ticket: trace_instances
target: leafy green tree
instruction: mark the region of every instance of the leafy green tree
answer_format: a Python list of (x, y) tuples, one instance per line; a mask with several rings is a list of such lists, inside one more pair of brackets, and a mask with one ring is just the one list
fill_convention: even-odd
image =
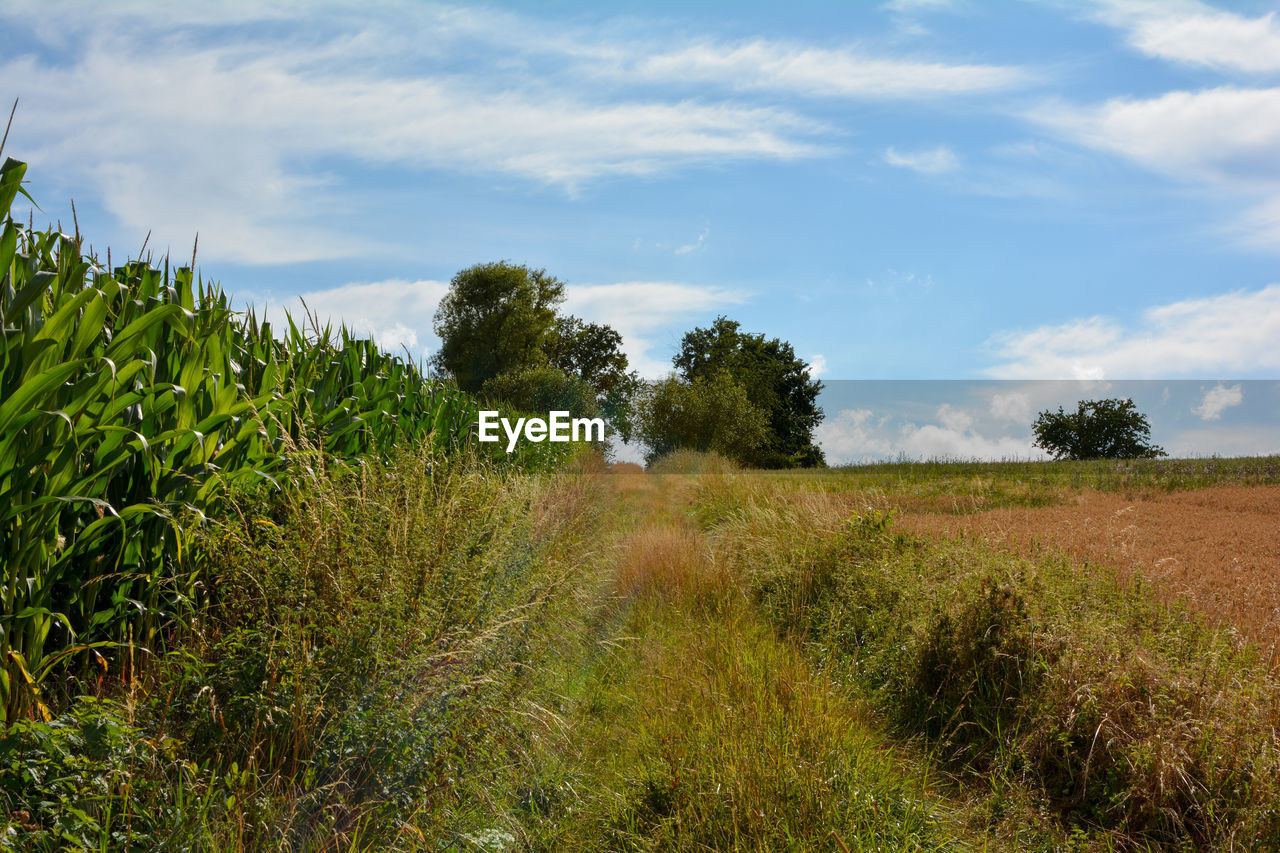
[(491, 378), (484, 383), (480, 393), (485, 398), (504, 403), (521, 412), (530, 413), (544, 413), (557, 410), (568, 411), (575, 417), (597, 417), (600, 413), (596, 390), (580, 377), (570, 375), (552, 364), (512, 370)]
[(548, 336), (545, 351), (550, 363), (565, 373), (578, 378), (595, 389), (595, 399), (603, 416), (626, 440), (629, 436), (632, 399), (639, 386), (638, 373), (628, 370), (629, 362), (621, 347), (623, 338), (616, 330), (604, 324), (588, 323), (572, 315), (558, 317)]
[(813, 431), (824, 416), (816, 401), (823, 385), (809, 375), (809, 364), (796, 356), (791, 344), (776, 338), (766, 339), (764, 335), (742, 332), (739, 323), (721, 316), (708, 328), (696, 328), (685, 335), (674, 363), (685, 379), (694, 380), (725, 372), (744, 388), (752, 405), (763, 412), (767, 423), (766, 438), (744, 463), (767, 468), (810, 467), (825, 465), (821, 449), (813, 441)]
[(503, 261), (476, 265), (460, 271), (452, 279), (449, 292), (441, 302), (434, 317), (434, 327), (443, 344), (433, 360), (436, 366), (453, 375), (459, 387), (468, 392), (477, 392), (486, 381), (505, 372), (546, 363), (545, 344), (556, 319), (556, 307), (564, 299), (564, 284), (544, 271)]
[(765, 413), (750, 402), (746, 389), (724, 370), (689, 380), (674, 375), (642, 387), (636, 398), (634, 423), (636, 436), (650, 448), (645, 458), (648, 463), (679, 448), (718, 453), (748, 465), (768, 436), (768, 422)]
[(1137, 410), (1132, 399), (1113, 399), (1080, 401), (1075, 412), (1066, 412), (1060, 405), (1056, 413), (1049, 410), (1042, 411), (1033, 425), (1035, 444), (1059, 459), (1138, 458), (1152, 458), (1167, 455), (1163, 449), (1149, 443), (1150, 427), (1146, 416)]

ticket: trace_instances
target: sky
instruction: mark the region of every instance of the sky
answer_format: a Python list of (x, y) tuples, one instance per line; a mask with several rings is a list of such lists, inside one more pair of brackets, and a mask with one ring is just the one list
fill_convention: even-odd
[[(423, 357), (437, 347), (431, 317), (454, 272), (500, 258), (546, 270), (567, 283), (566, 311), (619, 329), (632, 364), (648, 377), (664, 374), (684, 332), (726, 314), (749, 330), (788, 340), (822, 380), (961, 380), (1190, 380), (1203, 398), (1216, 388), (1272, 389), (1280, 364), (1280, 3), (1164, 0), (893, 0), (886, 2), (520, 2), (455, 5), (422, 2), (165, 4), (127, 0), (105, 4), (8, 0), (0, 7), (0, 100), (21, 98), (4, 153), (26, 161), (37, 221), (76, 221), (98, 252), (190, 256), (198, 233), (198, 267), (247, 305), (311, 309)], [(1273, 452), (1277, 410), (1236, 404), (1214, 419), (1187, 452), (1214, 453), (1260, 435), (1248, 452)], [(848, 446), (859, 407), (828, 394), (825, 447)], [(924, 426), (944, 427), (956, 410), (934, 408)]]

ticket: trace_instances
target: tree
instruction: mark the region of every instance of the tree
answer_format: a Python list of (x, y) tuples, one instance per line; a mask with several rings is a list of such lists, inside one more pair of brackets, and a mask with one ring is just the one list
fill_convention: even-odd
[(576, 417), (595, 417), (601, 415), (595, 389), (579, 377), (570, 375), (553, 365), (533, 366), (505, 372), (486, 381), (480, 391), (482, 396), (508, 405), (520, 412), (531, 413), (543, 413), (553, 411), (567, 411)]
[(750, 403), (746, 389), (725, 371), (689, 380), (673, 375), (643, 387), (637, 395), (635, 409), (635, 435), (650, 448), (645, 461), (650, 462), (677, 449), (685, 449), (719, 453), (743, 464), (749, 464), (768, 437), (768, 423), (765, 413)]
[(603, 324), (589, 323), (570, 315), (558, 317), (548, 336), (545, 351), (550, 364), (567, 374), (576, 377), (594, 388), (596, 402), (605, 419), (627, 439), (630, 432), (631, 401), (639, 386), (638, 373), (628, 370), (628, 358), (621, 348), (622, 337), (615, 329)]
[(1048, 410), (1042, 411), (1033, 425), (1035, 444), (1059, 459), (1136, 458), (1152, 458), (1167, 455), (1163, 449), (1149, 443), (1150, 427), (1146, 416), (1137, 410), (1132, 399), (1116, 399), (1080, 401), (1075, 413), (1066, 413), (1060, 405), (1056, 413)]
[(503, 261), (476, 265), (458, 272), (451, 281), (449, 292), (441, 302), (434, 317), (434, 327), (443, 344), (433, 360), (438, 367), (451, 373), (462, 390), (476, 393), (487, 380), (505, 372), (539, 365), (546, 362), (544, 345), (556, 319), (556, 306), (564, 299), (564, 284), (544, 271)]
[(722, 371), (727, 373), (746, 390), (750, 403), (764, 413), (767, 423), (766, 438), (746, 464), (770, 468), (823, 466), (825, 462), (821, 449), (813, 442), (812, 432), (824, 416), (816, 401), (823, 385), (809, 375), (809, 365), (795, 355), (792, 345), (778, 339), (766, 339), (764, 335), (741, 332), (739, 323), (721, 316), (708, 328), (696, 328), (685, 335), (674, 363), (686, 380), (706, 378)]

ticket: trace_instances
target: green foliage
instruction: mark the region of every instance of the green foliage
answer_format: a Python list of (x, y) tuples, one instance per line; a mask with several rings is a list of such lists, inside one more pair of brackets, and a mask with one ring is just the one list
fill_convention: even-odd
[(1215, 629), (1178, 607), (1159, 603), (1147, 586), (1124, 582), (1104, 567), (1074, 565), (1056, 554), (1029, 561), (965, 541), (937, 542), (892, 535), (874, 512), (840, 525), (829, 514), (843, 504), (834, 496), (810, 495), (801, 500), (790, 490), (745, 488), (740, 477), (701, 482), (698, 503), (715, 507), (714, 535), (761, 609), (776, 626), (801, 642), (825, 667), (849, 674), (905, 739), (922, 741), (956, 776), (988, 793), (994, 821), (1011, 799), (1042, 815), (1051, 814), (1089, 849), (1117, 846), (1135, 849), (1270, 849), (1280, 842), (1280, 743), (1273, 728), (1280, 688), (1265, 657), (1240, 642), (1233, 629)]
[(574, 316), (558, 317), (547, 340), (546, 351), (550, 363), (571, 376), (579, 378), (595, 390), (596, 401), (604, 418), (617, 429), (625, 440), (629, 439), (633, 398), (639, 387), (639, 377), (635, 371), (628, 371), (628, 358), (621, 348), (622, 338), (617, 331), (606, 325), (585, 322)]
[(0, 743), (0, 794), (3, 810), (0, 820), (0, 850), (11, 851), (142, 849), (173, 849), (173, 845), (196, 834), (196, 826), (216, 812), (221, 804), (214, 796), (222, 787), (194, 764), (178, 757), (176, 742), (164, 737), (150, 739), (128, 719), (123, 705), (82, 696), (61, 715), (49, 722), (24, 721), (8, 728)]
[[(454, 275), (450, 291), (436, 312), (435, 327), (443, 342), (435, 365), (452, 374), (464, 390), (479, 392), (526, 412), (548, 411), (538, 399), (578, 398), (585, 387), (591, 406), (570, 408), (576, 413), (600, 414), (626, 439), (630, 430), (631, 401), (640, 381), (634, 371), (629, 372), (620, 334), (606, 325), (585, 322), (571, 315), (556, 315), (556, 307), (563, 299), (564, 284), (542, 271), (503, 262), (476, 265)], [(577, 381), (573, 391), (550, 368)]]
[(696, 328), (685, 335), (674, 363), (686, 380), (708, 379), (723, 370), (746, 389), (749, 401), (766, 415), (767, 439), (754, 448), (754, 453), (741, 459), (744, 464), (766, 468), (819, 467), (825, 464), (821, 449), (813, 441), (812, 432), (824, 416), (815, 402), (823, 384), (810, 377), (807, 364), (796, 356), (791, 345), (779, 339), (766, 339), (764, 335), (741, 332), (739, 323), (720, 316), (710, 328)]
[(760, 446), (767, 440), (767, 420), (764, 413), (749, 401), (747, 391), (725, 371), (688, 380), (673, 376), (647, 385), (638, 394), (635, 416), (635, 435), (648, 446), (647, 461), (651, 462), (676, 450), (690, 450), (718, 453), (741, 463), (757, 458)]
[(1166, 455), (1162, 448), (1149, 444), (1150, 426), (1146, 416), (1137, 410), (1131, 399), (1116, 399), (1079, 401), (1076, 413), (1066, 413), (1060, 405), (1056, 413), (1049, 410), (1042, 411), (1033, 425), (1035, 444), (1059, 459), (1152, 458)]
[(600, 413), (595, 390), (579, 377), (567, 374), (556, 366), (544, 365), (513, 370), (491, 378), (482, 386), (480, 394), (485, 398), (505, 404), (520, 412), (531, 413), (546, 413), (552, 411), (569, 411), (574, 417), (595, 417)]
[(546, 363), (545, 345), (556, 319), (556, 306), (564, 299), (564, 284), (544, 271), (503, 261), (476, 265), (460, 271), (452, 278), (449, 292), (440, 303), (434, 319), (434, 327), (443, 344), (434, 359), (437, 366), (451, 374), (463, 390), (476, 393), (487, 380), (504, 373)]
[(548, 558), (588, 528), (596, 501), (583, 484), (558, 494), (559, 480), (493, 464), (471, 453), (447, 454), (423, 446), (398, 451), (389, 463), (373, 458), (346, 465), (296, 457), (298, 490), (241, 492), (224, 520), (196, 532), (196, 541), (210, 555), (209, 596), (196, 625), (178, 631), (166, 651), (132, 681), (126, 694), (107, 689), (103, 699), (81, 697), (46, 721), (18, 721), (0, 739), (0, 850), (421, 850), (423, 837), (464, 848), (462, 835), (484, 827), (495, 778), (536, 729), (524, 713), (530, 673), (562, 650), (558, 623), (575, 604), (565, 567)]
[[(201, 553), (189, 544), (191, 525), (222, 513), (226, 493), (259, 480), (282, 484), (289, 457), (304, 453), (353, 458), (368, 453), (386, 454), (401, 442), (426, 443), (445, 450), (467, 440), (476, 419), (474, 402), (446, 383), (428, 380), (415, 367), (340, 329), (298, 326), (289, 316), (280, 335), (265, 319), (235, 313), (223, 291), (196, 279), (191, 270), (131, 261), (110, 271), (80, 252), (79, 241), (58, 233), (30, 231), (6, 215), (0, 243), (0, 532), (4, 570), (0, 580), (0, 703), (5, 721), (51, 713), (43, 691), (52, 676), (81, 675), (104, 663), (109, 645), (129, 642), (156, 649), (161, 629), (201, 596)], [(26, 166), (10, 158), (0, 170), (0, 202), (11, 203)]]

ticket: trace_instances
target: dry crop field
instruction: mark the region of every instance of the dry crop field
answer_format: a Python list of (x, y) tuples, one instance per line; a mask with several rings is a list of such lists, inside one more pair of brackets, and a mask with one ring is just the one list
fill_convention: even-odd
[(851, 513), (868, 506), (893, 514), (895, 531), (941, 539), (960, 538), (1026, 557), (1060, 553), (1084, 572), (1100, 566), (1149, 583), (1163, 597), (1204, 613), (1217, 625), (1234, 627), (1250, 640), (1275, 653), (1280, 643), (1280, 461), (1273, 457), (1231, 459), (1158, 460), (1020, 463), (906, 463), (843, 468), (805, 478), (783, 475), (806, 490), (814, 488), (837, 496)]
[(936, 512), (902, 512), (898, 522), (899, 530), (936, 536), (962, 536), (980, 539), (998, 547), (1032, 555), (1059, 548), (1086, 569), (1090, 565), (1108, 565), (1128, 575), (1142, 575), (1165, 595), (1180, 597), (1222, 624), (1233, 625), (1259, 644), (1274, 648), (1280, 633), (1280, 486), (1219, 486), (1180, 492), (1127, 495), (1087, 490), (1073, 494), (1068, 502), (1058, 506), (1002, 508), (960, 515)]

